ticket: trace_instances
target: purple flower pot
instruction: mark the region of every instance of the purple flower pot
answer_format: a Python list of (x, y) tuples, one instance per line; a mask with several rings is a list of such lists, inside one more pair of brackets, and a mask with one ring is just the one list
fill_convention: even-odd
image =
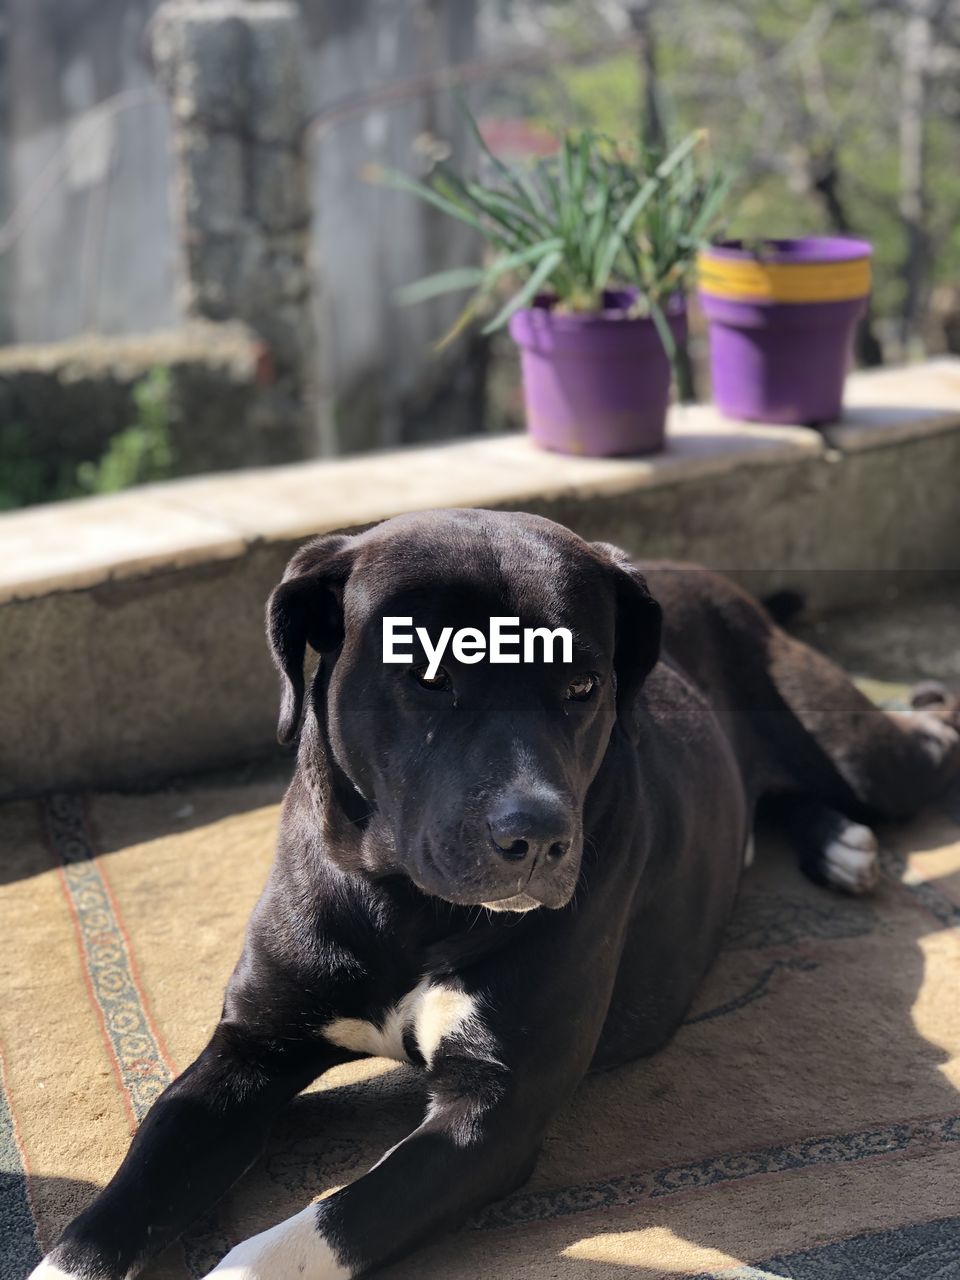
[[(541, 448), (587, 456), (642, 455), (663, 448), (672, 367), (652, 319), (625, 317), (637, 294), (619, 290), (605, 295), (606, 310), (598, 313), (557, 313), (548, 299), (540, 299), (533, 307), (516, 312), (510, 320), (510, 333), (520, 349), (527, 423), (530, 436)], [(686, 308), (678, 297), (668, 307), (668, 321), (677, 342), (686, 337)]]
[(699, 259), (699, 297), (708, 322), (714, 402), (723, 414), (731, 418), (785, 424), (816, 425), (837, 420), (841, 416), (844, 381), (850, 364), (856, 327), (869, 299), (871, 246), (867, 242), (845, 238), (809, 237), (765, 242), (759, 253), (733, 240), (705, 249)]

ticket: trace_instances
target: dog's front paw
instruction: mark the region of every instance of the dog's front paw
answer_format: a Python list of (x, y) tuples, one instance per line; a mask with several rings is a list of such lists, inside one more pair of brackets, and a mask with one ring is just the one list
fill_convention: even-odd
[(910, 693), (910, 705), (914, 713), (922, 713), (928, 720), (933, 719), (960, 733), (960, 694), (943, 683), (935, 680), (927, 680), (913, 687)]
[(30, 1274), (27, 1280), (84, 1280), (78, 1272), (66, 1271), (49, 1258), (45, 1258)]
[(947, 708), (942, 715), (936, 710), (918, 710), (911, 713), (913, 732), (915, 737), (934, 764), (939, 768), (955, 757), (960, 749), (960, 716), (955, 713), (952, 708)]
[(863, 894), (873, 889), (877, 882), (879, 874), (879, 846), (875, 835), (867, 826), (841, 819), (830, 839), (823, 846), (821, 868), (823, 876), (832, 887), (854, 894)]
[(353, 1271), (342, 1264), (324, 1235), (314, 1204), (274, 1227), (235, 1246), (209, 1275), (220, 1280), (348, 1280)]
[(27, 1280), (102, 1280), (112, 1272), (101, 1263), (88, 1257), (77, 1258), (75, 1249), (71, 1250), (60, 1245), (51, 1254), (47, 1255), (31, 1273)]

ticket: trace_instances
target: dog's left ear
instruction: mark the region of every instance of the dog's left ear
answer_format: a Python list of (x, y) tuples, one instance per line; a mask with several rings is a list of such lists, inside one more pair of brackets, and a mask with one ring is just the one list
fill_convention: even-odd
[(645, 578), (623, 550), (608, 543), (592, 543), (593, 547), (612, 569), (616, 595), (615, 663), (618, 707), (621, 711), (629, 705), (658, 661), (661, 646), (662, 612), (659, 604), (650, 593)]
[(287, 745), (295, 736), (300, 723), (305, 689), (304, 664), (307, 643), (319, 654), (335, 651), (343, 641), (342, 595), (352, 564), (354, 539), (343, 535), (331, 535), (315, 539), (297, 551), (287, 566), (282, 580), (269, 597), (266, 614), (267, 636), (272, 658), (282, 680), (281, 703), (277, 735), (280, 742)]

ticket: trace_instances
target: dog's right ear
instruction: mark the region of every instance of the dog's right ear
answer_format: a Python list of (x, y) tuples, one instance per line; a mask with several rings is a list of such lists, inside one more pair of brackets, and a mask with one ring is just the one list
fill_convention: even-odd
[(343, 641), (342, 594), (352, 564), (354, 539), (344, 535), (329, 535), (315, 539), (297, 551), (287, 566), (282, 581), (269, 596), (266, 613), (268, 641), (273, 661), (281, 677), (281, 702), (277, 736), (282, 745), (291, 742), (299, 729), (305, 691), (304, 668), (306, 644), (321, 654), (336, 650)]

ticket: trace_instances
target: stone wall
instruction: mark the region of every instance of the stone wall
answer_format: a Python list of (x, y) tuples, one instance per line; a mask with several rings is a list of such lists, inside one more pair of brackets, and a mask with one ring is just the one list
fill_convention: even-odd
[(261, 341), (241, 325), (197, 322), (183, 328), (132, 338), (79, 338), (55, 344), (0, 348), (0, 424), (25, 428), (31, 445), (31, 455), (58, 467), (99, 458), (110, 437), (138, 421), (135, 387), (157, 367), (170, 371), (169, 424), (177, 475), (289, 461), (300, 456), (299, 440), (276, 414), (272, 371)]
[[(49, 342), (87, 331), (127, 334), (171, 327), (182, 314), (174, 287), (180, 250), (170, 199), (175, 169), (170, 110), (151, 70), (147, 29), (158, 0), (6, 0), (6, 39), (0, 39), (0, 226), (27, 196), (33, 201), (6, 253), (0, 243), (0, 342)], [(309, 245), (313, 278), (323, 282), (314, 299), (320, 400), (327, 410), (322, 448), (336, 451), (477, 429), (481, 419), (482, 370), (469, 358), (436, 359), (432, 347), (455, 313), (455, 299), (400, 311), (393, 305), (394, 288), (425, 272), (470, 259), (478, 251), (468, 232), (423, 205), (365, 180), (366, 167), (374, 161), (417, 173), (433, 136), (464, 152), (467, 134), (449, 95), (426, 94), (418, 99), (361, 112), (305, 135), (313, 216)], [(476, 0), (439, 5), (427, 0), (299, 0), (305, 109), (308, 117), (476, 54)], [(209, 276), (199, 312), (220, 318), (226, 313)], [(221, 285), (229, 285), (236, 264), (235, 241), (220, 272)], [(227, 194), (227, 217), (236, 192), (225, 169), (219, 195)], [(275, 191), (286, 183), (275, 167), (262, 191)], [(296, 268), (288, 285), (296, 302), (304, 296)], [(273, 223), (276, 245), (289, 231)], [(202, 252), (188, 237), (186, 254)], [(276, 210), (259, 210), (270, 224)], [(118, 95), (105, 112), (97, 105)]]
[(272, 365), (276, 418), (299, 440), (299, 457), (316, 453), (317, 349), (308, 254), (311, 225), (308, 172), (304, 144), (307, 114), (301, 66), (301, 31), (296, 6), (283, 0), (174, 0), (158, 9), (151, 28), (155, 70), (171, 101), (177, 164), (173, 195), (182, 232), (183, 303), (188, 314), (220, 321), (241, 320), (264, 342)]

